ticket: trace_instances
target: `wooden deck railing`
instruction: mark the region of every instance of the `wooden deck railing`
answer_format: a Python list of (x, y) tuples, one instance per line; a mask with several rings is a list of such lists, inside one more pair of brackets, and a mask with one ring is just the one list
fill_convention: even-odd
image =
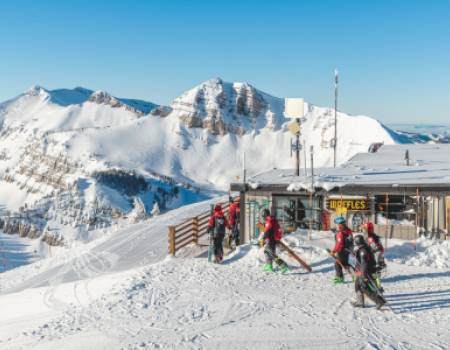
[[(206, 211), (175, 226), (169, 226), (168, 238), (169, 244), (169, 254), (174, 256), (177, 251), (192, 243), (198, 244), (201, 237), (207, 234), (209, 216), (211, 216), (211, 211)], [(228, 217), (229, 209), (229, 203), (227, 202), (220, 203), (226, 217)]]

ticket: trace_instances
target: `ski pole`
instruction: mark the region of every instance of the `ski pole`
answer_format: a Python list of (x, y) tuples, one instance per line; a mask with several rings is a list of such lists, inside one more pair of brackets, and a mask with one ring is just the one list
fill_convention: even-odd
[(347, 273), (354, 277), (354, 270), (355, 270), (353, 266), (351, 265), (345, 266), (340, 259), (335, 256), (331, 254), (331, 250), (330, 249), (326, 249), (327, 253), (333, 258), (334, 258), (336, 262), (340, 265), (343, 270), (347, 271)]

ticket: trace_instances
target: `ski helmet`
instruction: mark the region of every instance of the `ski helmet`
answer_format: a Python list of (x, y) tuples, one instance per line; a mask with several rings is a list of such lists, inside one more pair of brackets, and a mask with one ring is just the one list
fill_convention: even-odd
[(354, 242), (355, 246), (361, 246), (365, 244), (365, 241), (363, 236), (361, 235), (356, 235), (354, 238)]
[(263, 210), (263, 217), (266, 217), (271, 215), (270, 210), (266, 208)]
[(221, 204), (216, 204), (214, 208), (214, 211), (222, 211), (222, 207)]
[(337, 224), (345, 224), (346, 221), (344, 217), (342, 216), (337, 216), (334, 221)]

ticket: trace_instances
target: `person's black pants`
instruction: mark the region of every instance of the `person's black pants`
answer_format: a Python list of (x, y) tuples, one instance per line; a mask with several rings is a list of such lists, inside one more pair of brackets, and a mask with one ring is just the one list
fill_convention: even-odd
[(218, 235), (213, 237), (214, 253), (215, 257), (220, 257), (221, 260), (223, 257), (223, 243), (224, 235), (220, 235), (220, 234)]
[[(348, 266), (349, 254), (345, 253), (337, 253), (336, 255), (336, 259), (340, 261), (339, 262), (337, 261), (335, 263), (335, 267), (336, 277), (341, 278), (343, 278), (343, 272), (342, 268), (341, 263), (344, 267)], [(341, 264), (340, 264), (338, 263), (340, 262)]]

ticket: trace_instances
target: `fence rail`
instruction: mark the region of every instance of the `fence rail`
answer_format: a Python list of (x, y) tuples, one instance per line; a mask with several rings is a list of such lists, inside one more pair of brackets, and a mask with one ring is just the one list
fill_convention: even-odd
[[(174, 226), (169, 226), (168, 238), (169, 246), (168, 245), (169, 254), (175, 256), (176, 252), (185, 247), (193, 243), (198, 244), (201, 237), (207, 234), (208, 226), (208, 221), (211, 214), (211, 211), (206, 211), (196, 216), (186, 220)], [(221, 203), (223, 212), (228, 217), (230, 203), (226, 202)]]

